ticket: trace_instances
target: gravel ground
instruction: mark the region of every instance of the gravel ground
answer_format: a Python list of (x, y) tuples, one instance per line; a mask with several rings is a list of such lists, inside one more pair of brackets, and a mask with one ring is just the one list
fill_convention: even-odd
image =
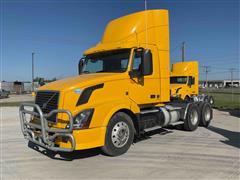
[(1, 130), (2, 130), (1, 145), (1, 151), (2, 155), (1, 162), (1, 175), (3, 180), (14, 179), (95, 179), (240, 179), (240, 168), (239, 164), (240, 152), (239, 150), (240, 146), (239, 117), (232, 116), (227, 112), (214, 110), (214, 119), (211, 125), (208, 129), (200, 127), (195, 132), (189, 132), (172, 129), (168, 129), (165, 133), (159, 133), (148, 137), (134, 144), (126, 154), (116, 157), (107, 157), (101, 154), (99, 149), (95, 149), (83, 151), (79, 151), (69, 154), (65, 153), (60, 155), (56, 155), (51, 152), (42, 150), (37, 151), (28, 146), (21, 133), (18, 115), (18, 109), (15, 107), (2, 107)]
[(0, 103), (4, 103), (15, 102), (32, 101), (34, 100), (34, 97), (30, 94), (24, 94), (18, 95), (14, 94), (10, 94), (9, 97), (9, 98), (0, 99)]

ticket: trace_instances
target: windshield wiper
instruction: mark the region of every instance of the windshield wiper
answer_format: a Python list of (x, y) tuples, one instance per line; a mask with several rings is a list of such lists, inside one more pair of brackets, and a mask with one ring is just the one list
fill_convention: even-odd
[(88, 74), (91, 72), (89, 71), (84, 71), (81, 73)]

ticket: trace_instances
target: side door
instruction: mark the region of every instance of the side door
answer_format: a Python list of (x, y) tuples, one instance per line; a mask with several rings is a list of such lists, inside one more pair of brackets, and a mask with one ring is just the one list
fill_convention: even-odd
[(194, 95), (197, 94), (195, 81), (195, 77), (193, 76), (188, 76), (188, 82), (189, 90), (188, 94), (190, 95)]
[[(160, 86), (158, 69), (158, 59), (157, 53), (155, 53), (153, 49), (149, 50), (151, 54), (151, 60), (150, 58), (151, 64), (151, 69), (152, 69), (150, 73), (143, 76), (141, 74), (143, 66), (144, 49), (140, 48), (138, 48), (133, 51), (131, 59), (131, 64), (130, 73), (132, 74), (132, 78), (130, 74), (130, 79), (129, 96), (133, 101), (139, 105), (143, 105), (147, 104), (158, 103), (159, 101), (159, 96)], [(156, 71), (157, 68), (157, 73)]]

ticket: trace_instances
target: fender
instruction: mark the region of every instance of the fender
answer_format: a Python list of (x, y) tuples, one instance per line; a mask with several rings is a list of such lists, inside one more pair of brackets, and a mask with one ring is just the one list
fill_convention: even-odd
[(131, 107), (129, 101), (128, 104), (123, 102), (121, 103), (117, 102), (120, 103), (116, 105), (118, 106), (115, 106), (108, 111), (108, 113), (103, 121), (103, 122), (102, 126), (105, 127), (107, 126), (111, 118), (114, 114), (122, 109), (127, 109), (131, 111)]
[(103, 122), (103, 126), (105, 127), (109, 124), (108, 123), (113, 115), (117, 112), (123, 109), (126, 109), (130, 111), (134, 114), (139, 113), (140, 111), (140, 109), (135, 102), (130, 99), (127, 99), (130, 101), (124, 101), (120, 102), (118, 101), (113, 101), (117, 103), (113, 103), (118, 105), (111, 108), (110, 110)]

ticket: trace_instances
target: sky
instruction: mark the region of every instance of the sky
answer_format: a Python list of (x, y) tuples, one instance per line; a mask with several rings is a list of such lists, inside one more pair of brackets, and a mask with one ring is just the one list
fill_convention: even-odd
[[(0, 9), (0, 25), (1, 37), (0, 35), (1, 80), (10, 81), (31, 81), (31, 58), (32, 52), (34, 52), (35, 68), (35, 76), (42, 77), (46, 79), (57, 78), (62, 78), (77, 75), (77, 68), (78, 62), (85, 50), (93, 46), (100, 41), (105, 27), (109, 21), (124, 15), (144, 10), (144, 0), (36, 0), (1, 0)], [(240, 6), (238, 0), (147, 0), (147, 9), (168, 9), (170, 17), (170, 46), (171, 64), (181, 60), (181, 42), (186, 41), (186, 60), (198, 60), (200, 79), (205, 79), (205, 74), (203, 66), (209, 66), (209, 79), (230, 79), (230, 68), (234, 68), (234, 79), (239, 79), (239, 38)]]

